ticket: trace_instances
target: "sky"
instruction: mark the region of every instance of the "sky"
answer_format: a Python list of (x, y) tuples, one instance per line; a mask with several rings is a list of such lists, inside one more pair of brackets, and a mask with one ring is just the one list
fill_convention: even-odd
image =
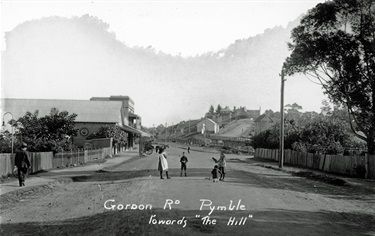
[[(109, 24), (110, 30), (116, 34), (116, 38), (128, 46), (152, 47), (156, 50), (173, 55), (179, 55), (183, 57), (193, 56), (211, 51), (217, 51), (226, 47), (239, 39), (243, 39), (263, 33), (265, 29), (277, 26), (285, 26), (312, 7), (322, 1), (309, 0), (269, 1), (262, 1), (1, 1), (1, 51), (7, 50), (4, 39), (4, 33), (10, 31), (23, 22), (52, 16), (72, 17), (88, 14), (95, 16)], [(147, 116), (147, 100), (137, 99), (135, 103), (136, 113), (142, 116), (143, 125), (150, 127), (154, 124), (180, 122), (182, 117), (170, 115), (168, 111), (161, 112), (159, 117), (151, 119)], [(191, 118), (203, 116), (206, 111), (198, 110), (196, 114), (192, 114)], [(65, 99), (82, 99), (82, 93), (80, 97), (70, 96)], [(86, 99), (93, 96), (88, 93)], [(231, 101), (223, 101), (228, 105)], [(66, 89), (63, 83), (61, 89)], [(274, 94), (278, 99), (280, 94)], [(296, 99), (296, 93), (291, 99)], [(314, 110), (319, 109), (315, 104)], [(48, 98), (40, 94), (41, 98)]]
[[(152, 46), (158, 50), (175, 55), (192, 56), (209, 51), (218, 51), (238, 39), (247, 38), (262, 33), (265, 29), (280, 25), (285, 27), (287, 23), (294, 20), (300, 15), (320, 2), (325, 1), (309, 0), (300, 0), (276, 1), (261, 0), (259, 1), (2, 1), (1, 10), (1, 29), (2, 33), (10, 31), (19, 24), (29, 20), (52, 16), (62, 16), (69, 17), (87, 14), (96, 16), (110, 24), (110, 30), (116, 33), (118, 39), (130, 46)], [(2, 37), (2, 51), (6, 47)]]

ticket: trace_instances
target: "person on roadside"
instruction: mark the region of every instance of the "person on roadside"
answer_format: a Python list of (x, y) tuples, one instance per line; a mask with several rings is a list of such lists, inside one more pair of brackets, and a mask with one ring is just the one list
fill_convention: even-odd
[(159, 149), (159, 156), (158, 169), (160, 173), (160, 179), (164, 179), (163, 176), (163, 171), (167, 172), (166, 173), (167, 179), (171, 179), (170, 178), (168, 174), (168, 166), (167, 157), (165, 151), (165, 147), (163, 147)]
[(187, 149), (188, 153), (190, 153), (190, 147), (189, 145)]
[(27, 145), (26, 143), (22, 143), (20, 149), (16, 152), (15, 159), (15, 168), (17, 168), (19, 184), (20, 187), (25, 186), (25, 182), (28, 170), (31, 166), (27, 153), (26, 154)]
[(184, 153), (183, 151), (182, 156), (180, 159), (181, 167), (181, 171), (180, 175), (182, 178), (182, 173), (184, 170), (185, 174), (185, 178), (187, 176), (186, 171), (188, 159), (187, 158), (185, 155), (185, 151)]
[(225, 175), (226, 159), (226, 158), (223, 151), (220, 152), (220, 157), (218, 161), (218, 166), (221, 173), (220, 174), (220, 179), (218, 180), (223, 181), (224, 181)]

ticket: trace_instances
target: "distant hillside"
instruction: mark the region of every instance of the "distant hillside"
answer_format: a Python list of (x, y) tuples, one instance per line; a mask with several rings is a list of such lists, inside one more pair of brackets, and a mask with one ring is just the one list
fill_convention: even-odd
[[(93, 96), (130, 95), (135, 102), (135, 112), (142, 116), (142, 120), (152, 124), (156, 114), (167, 113), (176, 121), (201, 116), (207, 111), (211, 104), (225, 104), (229, 106), (241, 105), (250, 108), (263, 107), (267, 109), (277, 109), (279, 101), (280, 83), (279, 73), (284, 60), (289, 54), (286, 43), (289, 41), (291, 29), (298, 24), (299, 20), (291, 23), (285, 28), (279, 26), (267, 30), (262, 34), (244, 39), (240, 39), (220, 51), (207, 53), (193, 57), (184, 58), (155, 51), (152, 47), (142, 48), (128, 47), (125, 42), (119, 42), (114, 32), (109, 32), (109, 25), (95, 17), (86, 15), (79, 17), (68, 18), (60, 17), (52, 17), (29, 21), (19, 25), (12, 31), (6, 33), (6, 50), (3, 54), (2, 80), (7, 82), (2, 84), (4, 97), (47, 98), (66, 98), (68, 94), (71, 99), (87, 99)], [(306, 80), (294, 78), (292, 83), (288, 81), (285, 88), (294, 91), (301, 91)], [(304, 95), (308, 95), (311, 90), (305, 88)], [(320, 106), (321, 98), (308, 103), (316, 102)], [(62, 84), (65, 86), (69, 85), (69, 89), (61, 89)], [(295, 96), (289, 92), (287, 96)], [(42, 89), (29, 89), (38, 87)]]

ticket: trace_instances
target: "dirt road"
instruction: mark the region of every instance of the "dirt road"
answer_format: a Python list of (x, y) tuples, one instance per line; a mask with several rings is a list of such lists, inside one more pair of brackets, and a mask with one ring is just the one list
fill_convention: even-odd
[(184, 150), (177, 145), (167, 150), (171, 179), (160, 180), (157, 170), (157, 155), (133, 158), (124, 164), (87, 176), (82, 176), (33, 189), (22, 193), (15, 192), (3, 195), (1, 209), (2, 221), (0, 235), (7, 235), (205, 235), (209, 234), (214, 235), (375, 235), (375, 191), (359, 189), (352, 186), (336, 186), (295, 176), (279, 171), (262, 167), (255, 161), (246, 156), (228, 154), (226, 182), (214, 183), (207, 179), (214, 164), (211, 157), (218, 157), (218, 153), (194, 151), (187, 155), (189, 159), (187, 177), (180, 177), (179, 157)]

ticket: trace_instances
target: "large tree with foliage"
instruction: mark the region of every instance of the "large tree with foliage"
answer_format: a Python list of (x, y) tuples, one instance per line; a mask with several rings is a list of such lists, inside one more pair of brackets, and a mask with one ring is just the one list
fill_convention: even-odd
[[(77, 135), (77, 130), (75, 127), (75, 122), (76, 114), (70, 114), (66, 111), (60, 111), (56, 108), (52, 108), (49, 114), (43, 117), (38, 117), (40, 111), (36, 110), (34, 113), (28, 112), (22, 117), (19, 118), (15, 124), (15, 125), (18, 130), (17, 135), (19, 139), (27, 143), (30, 151), (52, 151), (56, 152), (63, 148), (63, 149), (68, 147), (70, 142), (69, 140), (71, 136)], [(21, 124), (23, 125), (16, 125)]]
[(302, 114), (300, 111), (301, 109), (302, 111), (302, 106), (301, 106), (296, 103), (292, 103), (294, 104), (287, 104), (285, 107), (286, 111), (286, 115), (285, 118), (290, 121), (297, 123), (300, 118)]
[(301, 128), (305, 127), (307, 124), (313, 121), (319, 120), (321, 119), (321, 115), (316, 112), (313, 111), (303, 112), (302, 114), (298, 121), (298, 126)]
[(323, 115), (331, 115), (332, 113), (332, 108), (328, 100), (326, 99), (325, 98), (322, 102), (321, 113)]
[[(344, 123), (333, 117), (324, 117), (320, 116), (307, 122), (303, 127), (299, 127), (295, 122), (285, 122), (285, 142), (284, 144), (286, 149), (291, 149), (304, 152), (332, 154), (342, 154), (345, 147), (356, 147), (356, 142), (355, 142), (346, 128)], [(280, 123), (277, 123), (271, 128), (256, 135), (252, 138), (251, 145), (255, 148), (266, 148), (275, 149), (279, 147)]]
[(209, 114), (214, 115), (215, 111), (215, 110), (213, 106), (214, 105), (211, 105), (208, 112)]
[(375, 151), (375, 57), (375, 0), (335, 0), (321, 3), (309, 11), (302, 19), (299, 26), (293, 29), (289, 47), (292, 52), (284, 64), (284, 71), (288, 76), (297, 73), (302, 73), (316, 78), (320, 83), (332, 101), (345, 105), (351, 116), (350, 121), (355, 123), (364, 136), (359, 134), (352, 128), (356, 135), (367, 142), (369, 153), (374, 155)]
[(113, 138), (113, 145), (119, 144), (123, 144), (127, 143), (127, 133), (121, 129), (117, 126), (110, 126), (106, 125), (101, 127), (100, 127), (98, 131), (92, 134), (87, 137), (88, 140), (92, 139), (103, 138)]
[(222, 108), (220, 104), (218, 104), (218, 105), (215, 112), (217, 115), (220, 115)]
[(345, 128), (344, 124), (331, 119), (324, 118), (318, 121), (313, 121), (308, 124), (301, 130), (300, 135), (300, 141), (298, 142), (299, 148), (296, 148), (296, 143), (291, 147), (294, 149), (300, 149), (312, 153), (338, 154), (342, 154), (344, 151), (344, 147), (350, 146), (350, 136)]
[[(280, 127), (280, 123), (276, 123), (273, 127), (269, 129), (254, 135), (250, 144), (253, 148), (265, 148), (276, 149), (279, 147)], [(292, 148), (292, 144), (299, 141), (299, 131), (300, 133), (299, 127), (295, 125), (295, 123), (286, 122), (285, 125), (284, 129), (285, 133), (285, 142), (284, 144), (286, 149), (290, 149)]]
[[(12, 137), (11, 132), (7, 131), (0, 133), (0, 153), (10, 153), (12, 149), (11, 143), (12, 141)], [(16, 143), (15, 147), (18, 147), (19, 145), (20, 144)]]

